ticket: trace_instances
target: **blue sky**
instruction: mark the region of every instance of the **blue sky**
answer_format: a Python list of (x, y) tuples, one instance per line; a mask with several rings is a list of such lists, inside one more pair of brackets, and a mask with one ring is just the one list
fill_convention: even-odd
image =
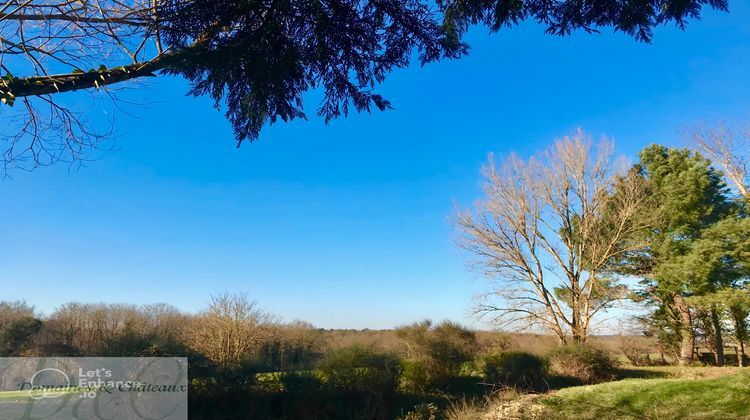
[[(472, 295), (485, 289), (481, 277), (467, 269), (464, 256), (455, 248), (450, 220), (456, 205), (468, 205), (478, 197), (479, 169), (489, 152), (530, 154), (580, 126), (596, 137), (606, 133), (615, 139), (619, 153), (633, 155), (648, 143), (680, 144), (679, 131), (688, 124), (705, 120), (750, 121), (750, 5), (734, 0), (731, 15), (710, 12), (683, 32), (673, 28), (658, 29), (653, 45), (640, 44), (622, 34), (576, 35), (565, 39), (544, 35), (542, 28), (529, 23), (491, 35), (481, 28), (470, 33), (471, 55), (464, 59), (395, 71), (379, 89), (394, 105), (396, 110), (335, 120), (327, 128), (319, 118), (267, 127), (258, 142), (235, 149), (229, 125), (206, 98), (185, 97), (186, 84), (177, 78), (148, 81), (149, 89), (127, 92), (125, 98), (146, 103), (117, 118), (120, 132), (116, 149), (72, 172), (62, 165), (19, 174), (0, 182), (0, 299), (24, 299), (46, 312), (67, 301), (151, 303), (164, 301), (190, 311), (202, 309), (211, 294), (242, 290), (285, 320), (303, 319), (325, 328), (386, 328), (425, 318), (472, 321), (467, 315)], [(314, 113), (316, 97), (313, 93), (306, 104), (309, 115)]]

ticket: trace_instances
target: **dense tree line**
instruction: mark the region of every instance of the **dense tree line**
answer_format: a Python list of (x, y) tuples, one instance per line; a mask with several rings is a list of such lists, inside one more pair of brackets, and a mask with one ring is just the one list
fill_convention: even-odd
[(319, 330), (308, 324), (297, 322), (286, 324), (277, 322), (274, 316), (257, 308), (255, 303), (243, 295), (226, 294), (213, 297), (205, 310), (195, 314), (185, 313), (170, 305), (164, 304), (139, 305), (66, 303), (45, 316), (38, 315), (33, 308), (22, 301), (0, 302), (0, 356), (189, 356), (219, 368), (235, 367), (249, 360), (270, 370), (297, 369), (311, 364), (324, 350)]
[[(355, 340), (341, 341), (340, 334), (353, 335), (351, 331), (328, 332), (303, 322), (282, 323), (243, 294), (225, 294), (212, 297), (206, 308), (198, 313), (184, 313), (169, 305), (85, 304), (68, 302), (44, 317), (24, 302), (0, 302), (0, 356), (30, 356), (189, 357), (190, 418), (392, 418), (413, 407), (415, 399), (438, 399), (429, 395), (438, 392), (462, 392), (466, 386), (466, 366), (472, 366), (481, 357), (476, 333), (457, 324), (448, 321), (433, 325), (428, 322), (403, 327), (389, 335), (395, 343), (374, 345)], [(471, 392), (482, 393), (481, 378), (473, 376), (468, 383)]]

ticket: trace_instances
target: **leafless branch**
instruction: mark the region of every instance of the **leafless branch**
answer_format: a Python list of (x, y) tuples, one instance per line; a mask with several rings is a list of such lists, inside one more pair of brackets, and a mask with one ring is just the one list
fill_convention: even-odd
[(91, 118), (54, 94), (76, 90), (91, 90), (112, 103), (115, 110), (117, 97), (110, 92), (110, 85), (153, 75), (161, 68), (164, 56), (154, 34), (158, 33), (154, 2), (150, 0), (11, 0), (0, 3), (0, 68), (4, 73), (0, 79), (0, 117), (7, 122), (0, 130), (0, 139), (3, 149), (3, 161), (6, 175), (10, 169), (28, 169), (61, 161), (82, 162), (89, 151), (99, 149), (112, 133), (109, 129), (95, 129)]
[(640, 214), (648, 199), (645, 183), (635, 174), (618, 172), (612, 158), (613, 144), (605, 140), (595, 147), (581, 130), (573, 136), (557, 140), (548, 151), (525, 161), (513, 154), (496, 166), (492, 156), (484, 171), (484, 199), (476, 203), (473, 210), (460, 211), (456, 221), (463, 234), (458, 244), (472, 254), (476, 265), (492, 278), (499, 280), (491, 292), (481, 297), (476, 314), (493, 316), (496, 321), (508, 324), (540, 325), (558, 336), (562, 342), (571, 334), (574, 340), (585, 340), (593, 316), (624, 296), (622, 289), (604, 276), (611, 260), (623, 253), (643, 248), (647, 245), (638, 233), (654, 224), (652, 220)]
[(744, 198), (750, 198), (750, 127), (735, 132), (722, 123), (713, 127), (693, 128), (688, 131), (687, 136), (689, 141), (717, 165), (720, 166), (729, 182)]

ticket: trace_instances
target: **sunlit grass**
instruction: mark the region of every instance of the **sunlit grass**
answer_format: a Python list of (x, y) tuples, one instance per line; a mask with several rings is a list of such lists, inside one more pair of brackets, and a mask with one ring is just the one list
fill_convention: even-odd
[(67, 389), (53, 391), (49, 390), (45, 391), (41, 390), (34, 390), (30, 391), (26, 390), (0, 391), (0, 402), (7, 401), (17, 401), (29, 399), (33, 397), (43, 397), (41, 396), (52, 397), (61, 396), (70, 393), (79, 392), (72, 388)]
[(750, 416), (750, 372), (743, 372), (712, 379), (629, 379), (596, 385), (568, 388), (560, 390), (540, 399), (541, 403), (549, 407), (553, 418), (600, 419), (629, 418), (671, 419), (676, 418), (736, 418)]

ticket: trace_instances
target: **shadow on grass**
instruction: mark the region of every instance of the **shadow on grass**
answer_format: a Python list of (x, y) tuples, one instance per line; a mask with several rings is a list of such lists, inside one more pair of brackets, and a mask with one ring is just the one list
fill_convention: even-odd
[(666, 371), (654, 370), (641, 369), (635, 368), (618, 368), (615, 372), (616, 380), (625, 379), (661, 379), (668, 378), (672, 377), (670, 373)]
[(444, 388), (444, 393), (450, 396), (465, 397), (469, 398), (482, 396), (486, 393), (486, 388), (481, 377), (477, 376), (463, 376), (451, 378)]
[(215, 392), (206, 389), (189, 393), (189, 409), (191, 419), (330, 419), (354, 420), (361, 419), (393, 419), (403, 415), (414, 409), (417, 405), (430, 403), (442, 411), (450, 406), (452, 401), (471, 400), (482, 398), (486, 390), (479, 377), (464, 377), (452, 378), (441, 391), (425, 393), (410, 393), (397, 391), (383, 392), (374, 392), (370, 390), (340, 390), (327, 387), (312, 375), (294, 375), (285, 378), (286, 391), (252, 388), (243, 390)]
[[(287, 393), (239, 392), (216, 395), (189, 395), (190, 419), (303, 419), (340, 419), (344, 420), (369, 419), (392, 419), (411, 409), (418, 403), (431, 402), (432, 396), (415, 396), (398, 394), (380, 395), (364, 392), (319, 392), (307, 394)], [(440, 403), (440, 397), (434, 397), (434, 403)]]
[(582, 381), (576, 378), (572, 377), (553, 375), (551, 375), (546, 378), (546, 386), (544, 391), (552, 391), (570, 387), (580, 386), (585, 384)]
[[(659, 379), (670, 378), (673, 376), (668, 372), (664, 371), (632, 368), (616, 368), (613, 373), (613, 378), (609, 381), (601, 381), (606, 382), (616, 381), (624, 379)], [(577, 386), (590, 385), (574, 377), (550, 375), (546, 379), (546, 387), (545, 391), (552, 391)]]

